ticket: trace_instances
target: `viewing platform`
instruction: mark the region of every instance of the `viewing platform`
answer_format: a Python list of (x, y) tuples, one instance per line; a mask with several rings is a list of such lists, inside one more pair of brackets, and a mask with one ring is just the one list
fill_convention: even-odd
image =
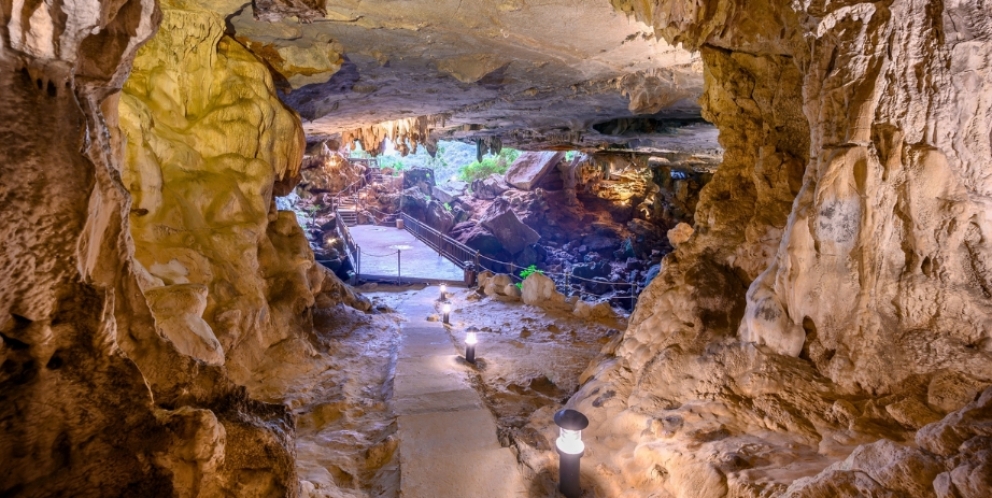
[(356, 256), (360, 279), (375, 281), (397, 281), (405, 283), (437, 283), (441, 282), (462, 285), (464, 281), (464, 274), (461, 268), (406, 230), (388, 226), (368, 225), (357, 225), (348, 228), (361, 253)]

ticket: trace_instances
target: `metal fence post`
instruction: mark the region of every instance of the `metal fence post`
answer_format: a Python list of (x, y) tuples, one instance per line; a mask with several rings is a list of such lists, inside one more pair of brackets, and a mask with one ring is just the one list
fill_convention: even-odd
[(397, 266), (398, 276), (397, 285), (401, 285), (401, 254), (402, 250), (397, 250)]

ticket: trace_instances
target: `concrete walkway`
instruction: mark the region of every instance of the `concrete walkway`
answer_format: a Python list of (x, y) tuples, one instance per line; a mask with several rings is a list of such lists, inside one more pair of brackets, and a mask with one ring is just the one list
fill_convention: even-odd
[[(362, 251), (361, 259), (360, 278), (390, 279), (400, 276), (417, 281), (435, 283), (439, 281), (462, 282), (464, 278), (463, 271), (452, 262), (435, 251), (405, 230), (386, 226), (358, 225), (349, 228), (350, 233)], [(398, 262), (396, 252), (402, 251)]]
[(425, 321), (427, 317), (436, 312), (434, 302), (439, 292), (438, 287), (428, 287), (398, 306), (397, 311), (405, 315), (408, 321), (402, 328), (391, 406), (397, 415), (401, 480), (400, 486), (402, 498), (522, 498), (527, 496), (515, 457), (509, 449), (500, 447), (494, 419), (467, 378), (469, 370), (454, 347), (442, 323)]

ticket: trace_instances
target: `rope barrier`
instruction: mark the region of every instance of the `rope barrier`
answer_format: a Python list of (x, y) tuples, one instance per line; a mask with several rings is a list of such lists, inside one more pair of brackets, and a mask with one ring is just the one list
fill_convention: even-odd
[[(560, 272), (556, 272), (541, 270), (536, 270), (547, 276), (559, 276), (567, 280), (576, 280), (586, 282), (594, 283), (598, 285), (607, 285), (613, 287), (618, 287), (627, 286), (632, 287), (632, 293), (630, 298), (634, 300), (634, 295), (639, 284), (635, 282), (614, 282), (597, 280), (580, 277), (571, 274)], [(510, 267), (519, 266), (514, 263), (506, 262), (502, 261), (479, 254), (479, 259), (485, 259), (491, 262)], [(518, 275), (510, 273), (511, 278), (523, 281), (524, 279)], [(587, 293), (592, 295), (601, 296), (601, 294), (591, 293)]]
[(400, 253), (400, 251), (397, 251), (392, 253), (381, 255), (379, 255), (367, 252), (359, 247), (359, 251), (361, 254), (373, 257), (389, 257), (394, 256)]
[[(452, 247), (475, 257), (477, 262), (481, 265), (482, 260), (509, 268), (511, 278), (521, 281), (525, 279), (516, 274), (515, 269), (526, 270), (512, 262), (502, 261), (485, 255), (464, 245), (430, 226), (412, 218), (401, 211), (397, 213), (387, 213), (373, 207), (364, 204), (359, 199), (356, 191), (351, 194), (356, 210), (362, 210), (373, 215), (378, 215), (386, 219), (391, 217), (408, 219), (407, 228), (416, 238), (427, 241), (426, 237), (436, 235), (440, 240), (430, 240), (429, 246), (436, 242), (438, 246), (439, 256), (443, 253), (441, 246), (442, 242), (446, 242)], [(621, 290), (625, 287), (630, 288), (630, 297), (632, 305), (636, 298), (640, 284), (636, 282), (614, 282), (592, 278), (580, 277), (568, 272), (558, 272), (547, 270), (536, 270), (549, 278), (557, 277), (565, 281), (564, 287), (570, 288), (573, 283), (589, 283), (602, 286), (608, 286), (614, 291)], [(367, 252), (360, 248), (356, 242), (356, 257), (363, 255), (376, 258), (385, 258), (399, 255), (401, 251), (384, 254), (376, 254)], [(335, 197), (340, 197), (343, 192), (364, 181), (363, 177), (339, 192)], [(420, 233), (420, 230), (414, 230), (410, 221), (416, 222), (420, 229), (426, 229), (428, 233)], [(587, 294), (599, 297), (605, 294), (588, 293), (580, 290), (580, 294)], [(450, 259), (455, 260), (456, 254), (443, 254)], [(345, 237), (350, 240), (350, 232)]]

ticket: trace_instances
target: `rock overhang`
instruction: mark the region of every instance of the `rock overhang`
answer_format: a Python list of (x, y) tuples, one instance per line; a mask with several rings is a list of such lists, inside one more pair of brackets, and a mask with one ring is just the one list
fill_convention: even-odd
[[(373, 3), (350, 0), (304, 9), (304, 2), (283, 7), (278, 1), (232, 8), (219, 1), (217, 8), (229, 10), (228, 31), (271, 66), (285, 103), (301, 114), (309, 141), (318, 141), (346, 135), (355, 138), (383, 133), (373, 131), (379, 124), (430, 118), (429, 134), (418, 134), (417, 140), (497, 141), (525, 149), (616, 149), (650, 153), (656, 151), (719, 152), (715, 129), (701, 119), (698, 100), (704, 86), (700, 56), (656, 37), (652, 28), (613, 9), (608, 2), (593, 0), (555, 0), (538, 5), (518, 0), (484, 0), (467, 4), (458, 0), (421, 0)], [(647, 119), (662, 126), (632, 134), (603, 124)]]

